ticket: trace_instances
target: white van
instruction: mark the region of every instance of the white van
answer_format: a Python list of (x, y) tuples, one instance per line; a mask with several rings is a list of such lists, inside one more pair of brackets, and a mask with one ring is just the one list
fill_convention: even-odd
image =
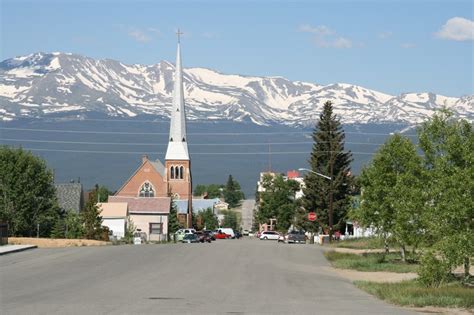
[(232, 228), (218, 228), (217, 231), (220, 231), (226, 234), (231, 236), (232, 240), (233, 239), (235, 238), (235, 234)]

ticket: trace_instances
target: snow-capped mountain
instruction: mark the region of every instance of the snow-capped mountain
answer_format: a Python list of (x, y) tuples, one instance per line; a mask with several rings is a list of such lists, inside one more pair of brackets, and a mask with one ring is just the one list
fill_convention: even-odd
[[(257, 77), (222, 74), (206, 68), (186, 68), (184, 72), (185, 97), (187, 108), (187, 118), (193, 120), (220, 120), (251, 121), (257, 124), (266, 125), (275, 123), (289, 125), (303, 125), (312, 124), (319, 114), (325, 101), (334, 102), (336, 112), (345, 123), (362, 123), (395, 122), (413, 123), (421, 121), (432, 115), (435, 110), (445, 106), (452, 109), (461, 117), (474, 121), (474, 96), (470, 95), (460, 98), (447, 97), (430, 93), (410, 93), (394, 96), (350, 84), (331, 84), (325, 86), (307, 82), (291, 81), (281, 77)], [(103, 113), (110, 116), (131, 117), (148, 114), (168, 118), (172, 97), (174, 65), (165, 61), (152, 65), (127, 65), (115, 60), (96, 60), (76, 54), (58, 53), (36, 53), (29, 55), (5, 60), (0, 63), (0, 120), (11, 120), (23, 117), (35, 117), (62, 116), (82, 118), (93, 112)]]

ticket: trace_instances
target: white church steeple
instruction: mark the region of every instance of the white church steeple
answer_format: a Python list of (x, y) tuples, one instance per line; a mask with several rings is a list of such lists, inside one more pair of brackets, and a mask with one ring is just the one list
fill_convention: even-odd
[(176, 60), (175, 77), (172, 108), (171, 111), (171, 116), (169, 140), (168, 146), (165, 158), (167, 160), (189, 160), (189, 156), (187, 144), (185, 108), (183, 82), (181, 59), (180, 46), (180, 36), (182, 33), (178, 30), (177, 34), (178, 36), (177, 55)]

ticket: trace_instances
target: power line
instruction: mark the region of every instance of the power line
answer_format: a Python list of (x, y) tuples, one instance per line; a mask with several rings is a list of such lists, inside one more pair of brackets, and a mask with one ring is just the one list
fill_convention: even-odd
[[(138, 143), (136, 142), (132, 143), (128, 142), (124, 143), (114, 142), (99, 142), (77, 141), (48, 140), (27, 139), (8, 138), (1, 138), (0, 140), (6, 141), (17, 142), (47, 143), (66, 144), (73, 144), (96, 145), (114, 145), (137, 146), (165, 146), (169, 143), (152, 143), (148, 142), (144, 143)], [(258, 142), (254, 143), (189, 143), (188, 146), (248, 146), (246, 145), (255, 146), (261, 146), (274, 145), (297, 145), (314, 144), (314, 142), (273, 142), (271, 143), (267, 142)], [(350, 142), (346, 140), (345, 144), (370, 145), (379, 146), (384, 144), (382, 143), (351, 142)], [(318, 141), (318, 143), (329, 143), (329, 141)]]
[[(154, 132), (132, 132), (110, 131), (100, 131), (78, 130), (66, 130), (44, 129), (21, 128), (11, 127), (0, 127), (1, 130), (29, 131), (36, 132), (68, 133), (91, 134), (111, 134), (134, 135), (168, 135), (169, 132), (158, 133)], [(205, 133), (201, 132), (191, 133), (187, 134), (193, 136), (196, 135), (204, 135), (227, 136), (254, 135), (277, 135), (296, 134), (311, 135), (313, 131), (284, 131), (280, 132), (227, 132)], [(353, 132), (345, 131), (345, 134), (367, 135), (382, 136), (386, 136), (394, 134), (392, 133), (383, 133), (361, 132)], [(416, 137), (416, 134), (403, 134), (404, 136), (411, 137)]]
[[(101, 151), (79, 150), (73, 150), (51, 149), (24, 148), (24, 150), (35, 151), (55, 152), (78, 153), (86, 153), (109, 154), (132, 154), (136, 155), (151, 154), (164, 154), (164, 152), (144, 152), (114, 151)], [(191, 155), (268, 155), (268, 152), (197, 152), (195, 153), (191, 153)], [(305, 151), (283, 152), (272, 152), (272, 154), (284, 155), (287, 154), (310, 154), (313, 152)], [(363, 155), (372, 155), (376, 153), (360, 152), (351, 152), (352, 154)], [(332, 152), (330, 151), (317, 151), (315, 152), (327, 153)], [(331, 151), (337, 153), (338, 151)]]

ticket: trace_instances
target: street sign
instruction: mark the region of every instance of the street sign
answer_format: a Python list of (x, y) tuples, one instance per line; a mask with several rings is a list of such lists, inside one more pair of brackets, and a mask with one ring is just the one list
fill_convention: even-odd
[(311, 221), (315, 221), (317, 218), (317, 216), (315, 212), (309, 212), (308, 215), (308, 220)]

